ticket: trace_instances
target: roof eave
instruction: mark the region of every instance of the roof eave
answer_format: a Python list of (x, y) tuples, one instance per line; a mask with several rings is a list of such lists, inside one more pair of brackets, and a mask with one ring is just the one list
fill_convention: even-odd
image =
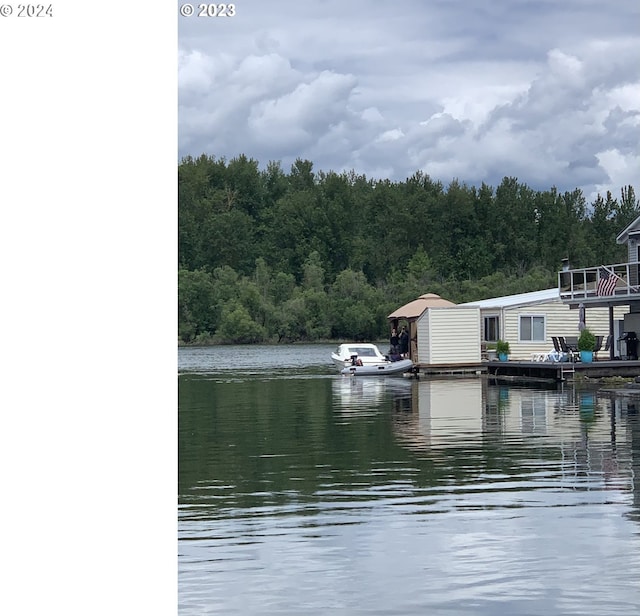
[(616, 242), (619, 244), (623, 244), (627, 243), (629, 235), (631, 235), (634, 231), (640, 233), (640, 215), (635, 220), (628, 225), (616, 238)]

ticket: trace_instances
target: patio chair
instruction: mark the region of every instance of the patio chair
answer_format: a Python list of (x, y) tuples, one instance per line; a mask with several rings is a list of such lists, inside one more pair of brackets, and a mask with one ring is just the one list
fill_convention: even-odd
[[(613, 337), (610, 333), (606, 339), (606, 341), (604, 347), (602, 351), (607, 354), (607, 359), (609, 359), (610, 353), (609, 354), (612, 345)], [(597, 361), (597, 354), (594, 353), (594, 357), (595, 357)]]
[(563, 337), (567, 346), (568, 346), (571, 351), (576, 352), (578, 351), (578, 336), (567, 336)]
[(579, 358), (579, 354), (577, 350), (569, 346), (566, 341), (565, 337), (561, 336), (558, 339), (561, 348), (563, 352), (567, 354), (570, 359), (570, 361), (575, 362)]
[(553, 336), (551, 337), (555, 352), (556, 352), (558, 359), (557, 361), (562, 361), (565, 359), (566, 355), (563, 351), (559, 342), (558, 337)]
[(593, 350), (593, 356), (597, 361), (597, 353), (602, 349), (602, 345), (604, 340), (604, 336), (600, 335), (596, 335), (596, 341), (595, 346)]

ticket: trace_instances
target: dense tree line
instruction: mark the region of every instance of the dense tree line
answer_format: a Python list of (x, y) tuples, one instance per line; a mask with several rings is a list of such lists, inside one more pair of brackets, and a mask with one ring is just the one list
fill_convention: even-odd
[(258, 162), (243, 155), (228, 161), (205, 156), (184, 158), (178, 166), (179, 338), (184, 342), (252, 342), (336, 339), (374, 339), (387, 334), (386, 314), (426, 292), (435, 292), (456, 303), (551, 287), (557, 284), (557, 272), (565, 256), (576, 267), (627, 261), (625, 247), (616, 244), (615, 236), (639, 215), (640, 207), (632, 186), (622, 188), (619, 200), (608, 193), (589, 205), (580, 190), (561, 193), (554, 188), (537, 192), (514, 178), (505, 177), (496, 189), (483, 183), (479, 188), (453, 180), (447, 187), (419, 172), (404, 181), (372, 180), (355, 173), (314, 172), (312, 162), (298, 159), (287, 173), (274, 161), (261, 170)]

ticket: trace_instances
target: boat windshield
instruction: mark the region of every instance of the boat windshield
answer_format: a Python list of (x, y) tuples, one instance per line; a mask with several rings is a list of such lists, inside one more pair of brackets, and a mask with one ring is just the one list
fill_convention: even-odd
[(378, 356), (374, 349), (369, 347), (349, 347), (349, 354), (354, 355), (356, 354), (361, 357), (376, 357)]

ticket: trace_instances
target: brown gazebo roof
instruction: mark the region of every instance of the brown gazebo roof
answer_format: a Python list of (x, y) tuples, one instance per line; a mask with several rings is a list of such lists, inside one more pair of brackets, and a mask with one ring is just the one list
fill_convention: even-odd
[(428, 293), (420, 296), (420, 297), (397, 309), (387, 317), (388, 320), (401, 319), (413, 320), (421, 316), (426, 309), (433, 307), (451, 307), (457, 305), (452, 302), (442, 298), (438, 294)]

